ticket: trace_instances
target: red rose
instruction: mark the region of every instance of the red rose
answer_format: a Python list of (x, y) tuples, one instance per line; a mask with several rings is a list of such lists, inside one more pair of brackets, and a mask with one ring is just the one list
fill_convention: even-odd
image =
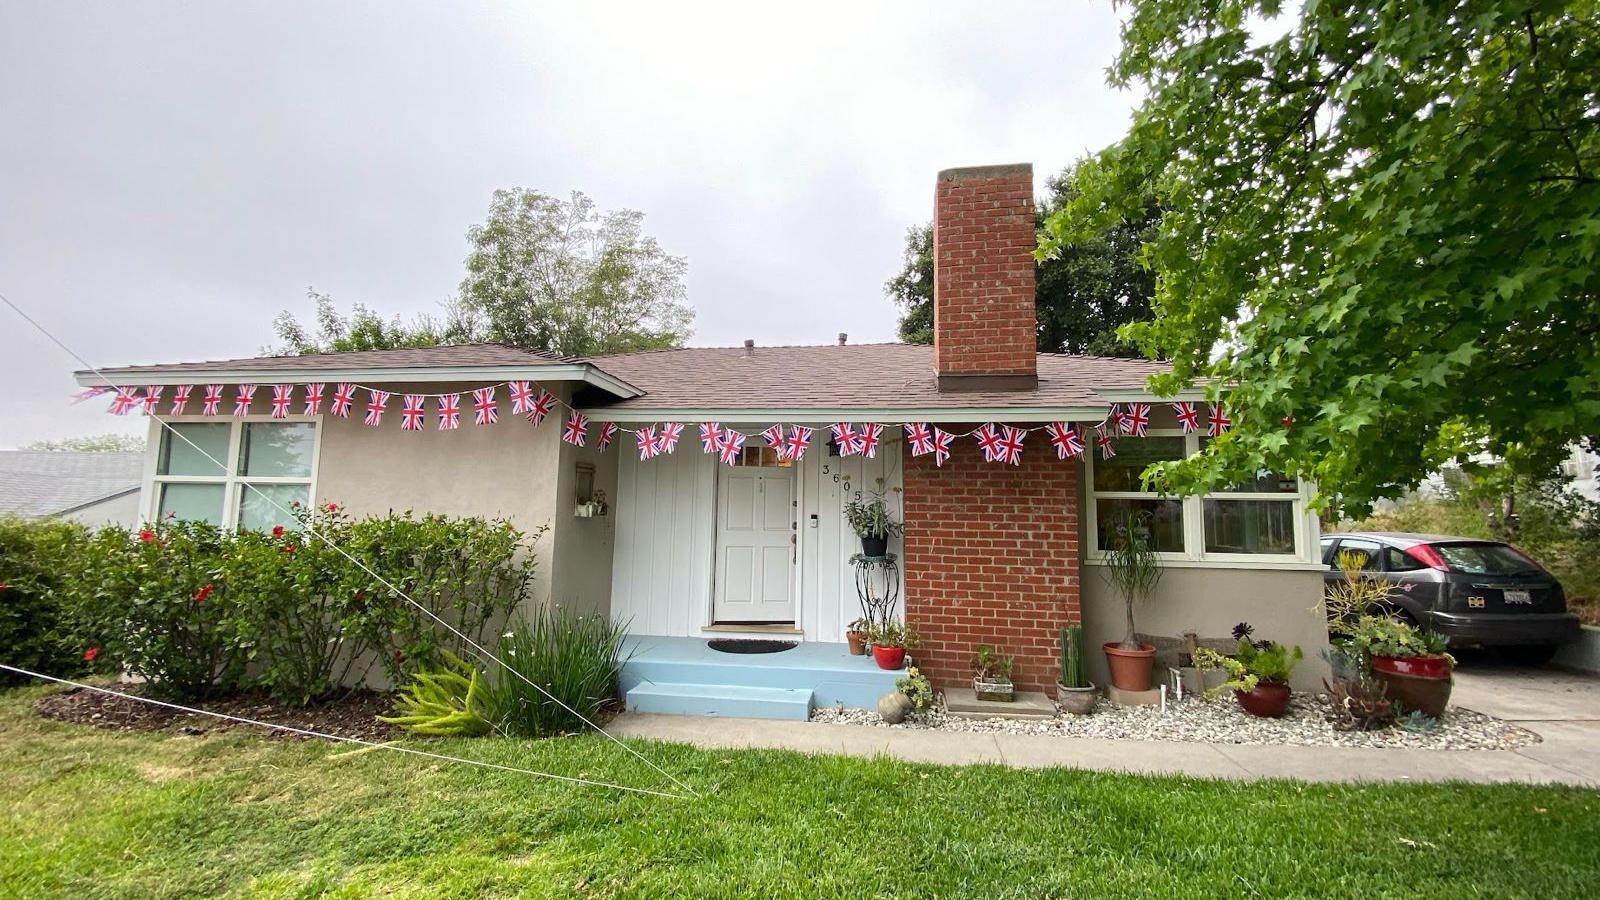
[(284, 546), (284, 547), (282, 552), (286, 554), (293, 554), (297, 549), (294, 544), (288, 544)]
[(98, 655), (98, 648), (94, 648), (92, 647), (85, 651), (83, 655), (83, 659), (90, 662), (94, 661)]
[(336, 503), (329, 503), (326, 508), (328, 512), (332, 513), (337, 511), (338, 507)]
[(148, 543), (155, 540), (155, 533), (150, 529), (146, 528), (141, 530), (138, 534), (138, 539), (142, 542)]
[(282, 537), (286, 531), (283, 525), (275, 525), (272, 530), (271, 533), (273, 537)]
[(212, 584), (208, 583), (197, 592), (194, 598), (195, 602), (203, 602), (212, 592), (214, 588)]

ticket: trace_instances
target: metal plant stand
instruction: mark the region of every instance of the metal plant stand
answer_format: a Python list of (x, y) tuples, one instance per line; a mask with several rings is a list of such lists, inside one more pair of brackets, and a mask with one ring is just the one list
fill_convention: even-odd
[(869, 557), (858, 553), (849, 558), (849, 562), (855, 571), (855, 582), (863, 620), (870, 625), (884, 626), (894, 621), (900, 596), (900, 571), (896, 555), (889, 554), (879, 557)]

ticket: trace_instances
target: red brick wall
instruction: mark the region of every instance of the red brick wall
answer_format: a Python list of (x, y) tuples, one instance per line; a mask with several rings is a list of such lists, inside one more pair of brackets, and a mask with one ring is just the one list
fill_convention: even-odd
[(1057, 679), (1059, 627), (1080, 621), (1077, 482), (1080, 463), (1057, 460), (1039, 433), (1030, 438), (1019, 467), (984, 462), (971, 438), (956, 438), (950, 460), (936, 468), (931, 455), (905, 459), (903, 490), (905, 526), (903, 563), (906, 619), (923, 638), (923, 646), (912, 654), (915, 662), (938, 685), (955, 686), (971, 682), (970, 657), (977, 644), (988, 643), (1017, 659), (1013, 679), (1020, 689), (1047, 690)]
[(935, 366), (939, 374), (1036, 374), (1035, 262), (1032, 255), (1036, 245), (1031, 164), (945, 170), (938, 177), (935, 202), (934, 233), (935, 282), (934, 299)]

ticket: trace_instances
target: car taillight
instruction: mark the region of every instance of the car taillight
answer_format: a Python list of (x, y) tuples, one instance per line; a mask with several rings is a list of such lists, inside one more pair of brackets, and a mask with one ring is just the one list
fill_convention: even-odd
[(1431, 568), (1442, 571), (1449, 571), (1448, 566), (1441, 556), (1431, 545), (1423, 544), (1417, 544), (1405, 549), (1406, 555)]

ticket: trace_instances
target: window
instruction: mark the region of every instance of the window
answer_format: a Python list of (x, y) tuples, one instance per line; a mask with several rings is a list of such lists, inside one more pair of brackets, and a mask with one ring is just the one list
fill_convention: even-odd
[(1221, 562), (1275, 558), (1287, 563), (1310, 562), (1325, 554), (1330, 544), (1322, 542), (1319, 557), (1316, 549), (1308, 549), (1306, 499), (1298, 479), (1265, 470), (1246, 480), (1201, 497), (1179, 498), (1167, 497), (1146, 489), (1141, 472), (1152, 463), (1180, 459), (1200, 451), (1208, 437), (1154, 429), (1148, 437), (1118, 439), (1114, 446), (1117, 455), (1107, 460), (1086, 454), (1093, 551), (1100, 554), (1114, 545), (1118, 529), (1126, 529), (1131, 514), (1148, 529), (1153, 548), (1166, 559)]
[(742, 449), (734, 464), (738, 466), (763, 467), (775, 467), (788, 468), (792, 466), (792, 461), (780, 456), (773, 448), (766, 446), (747, 446)]
[(160, 442), (151, 494), (154, 515), (264, 531), (276, 525), (295, 526), (294, 518), (285, 511), (293, 504), (310, 502), (316, 457), (317, 425), (313, 419), (275, 420), (247, 417), (228, 421), (178, 421), (160, 429)]
[(1340, 542), (1334, 562), (1336, 565), (1347, 556), (1355, 556), (1361, 571), (1381, 571), (1381, 550), (1383, 549), (1377, 542), (1359, 539), (1345, 538)]
[(1426, 567), (1421, 561), (1396, 548), (1390, 547), (1385, 547), (1383, 553), (1385, 570), (1389, 572), (1402, 572), (1419, 570)]

